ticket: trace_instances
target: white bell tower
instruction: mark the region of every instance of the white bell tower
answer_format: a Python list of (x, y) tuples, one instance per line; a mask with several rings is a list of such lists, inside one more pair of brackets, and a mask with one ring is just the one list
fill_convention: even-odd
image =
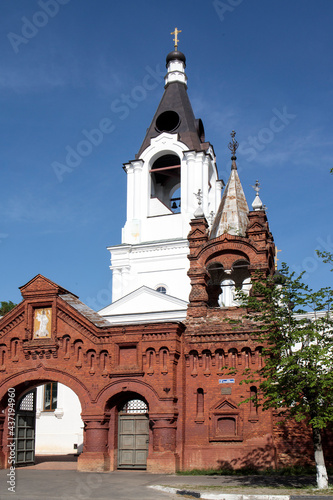
[(187, 238), (190, 222), (198, 205), (196, 194), (200, 191), (202, 198), (202, 208), (207, 220), (211, 219), (211, 213), (216, 213), (220, 202), (223, 183), (218, 177), (215, 154), (212, 146), (206, 141), (202, 121), (195, 118), (187, 93), (187, 78), (185, 72), (186, 60), (183, 53), (175, 50), (166, 57), (167, 73), (165, 79), (165, 91), (135, 159), (125, 164), (124, 169), (127, 175), (127, 219), (122, 232), (122, 244), (108, 248), (111, 253), (111, 269), (113, 273), (113, 303), (99, 313), (108, 318), (113, 304), (142, 286), (165, 294), (165, 299), (169, 296), (187, 303), (190, 290), (190, 281), (186, 273), (189, 267)]

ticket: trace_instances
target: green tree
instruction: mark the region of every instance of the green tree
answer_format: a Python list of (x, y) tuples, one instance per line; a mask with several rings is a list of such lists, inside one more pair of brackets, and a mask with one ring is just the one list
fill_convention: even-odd
[(255, 324), (255, 330), (264, 343), (265, 365), (254, 374), (246, 370), (244, 382), (250, 383), (256, 380), (259, 386), (261, 399), (260, 403), (264, 409), (272, 408), (279, 409), (282, 415), (292, 417), (297, 421), (305, 421), (312, 429), (318, 488), (328, 488), (328, 480), (322, 445), (321, 432), (333, 419), (333, 320), (331, 308), (333, 293), (332, 288), (324, 288), (315, 292), (302, 282), (302, 275), (296, 278), (294, 273), (290, 273), (286, 264), (282, 264), (282, 269), (277, 278), (272, 277), (254, 280), (250, 297), (242, 296), (242, 301), (249, 311), (249, 316)]
[(324, 263), (330, 263), (332, 266), (331, 272), (332, 270), (333, 272), (333, 253), (325, 251), (321, 252), (323, 251), (316, 250), (317, 255), (322, 259)]
[(0, 316), (2, 316), (4, 315), (11, 310), (17, 305), (12, 302), (13, 301), (9, 301), (7, 302), (4, 301), (0, 302)]

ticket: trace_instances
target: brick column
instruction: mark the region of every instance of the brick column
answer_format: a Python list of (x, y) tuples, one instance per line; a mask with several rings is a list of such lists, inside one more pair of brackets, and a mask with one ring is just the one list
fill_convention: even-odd
[(104, 416), (89, 416), (81, 415), (85, 425), (84, 430), (84, 443), (83, 452), (78, 459), (78, 470), (90, 472), (101, 472), (110, 470), (110, 461), (108, 449), (108, 441), (109, 419), (103, 415)]
[(174, 417), (169, 417), (167, 418), (162, 418), (151, 420), (153, 428), (153, 447), (154, 451), (161, 451), (159, 452), (168, 451), (175, 451), (176, 443), (176, 425)]
[(154, 473), (173, 473), (178, 470), (177, 455), (175, 452), (176, 448), (176, 417), (173, 415), (150, 415), (150, 424), (153, 430), (153, 441), (152, 452), (148, 455), (147, 462), (147, 471)]
[(205, 218), (202, 218), (196, 218), (191, 220), (190, 225), (191, 228), (188, 237), (190, 252), (188, 257), (190, 261), (190, 268), (187, 274), (190, 278), (191, 282), (191, 291), (189, 297), (189, 304), (187, 314), (188, 316), (197, 317), (207, 316), (207, 305), (208, 299), (207, 288), (207, 284), (209, 277), (207, 272), (198, 260), (199, 255), (202, 248), (208, 240), (208, 224)]
[(207, 282), (209, 278), (207, 272), (201, 269), (189, 269), (188, 274), (191, 280), (191, 291), (189, 297), (189, 303), (188, 308), (187, 315), (193, 317), (202, 317), (207, 315), (208, 294), (207, 291)]

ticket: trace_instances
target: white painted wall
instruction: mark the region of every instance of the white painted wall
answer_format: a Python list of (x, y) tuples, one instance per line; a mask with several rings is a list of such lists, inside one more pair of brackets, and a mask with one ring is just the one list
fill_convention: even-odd
[[(75, 393), (68, 387), (58, 383), (58, 402), (56, 411), (46, 412), (43, 411), (43, 402), (44, 386), (38, 386), (37, 391), (36, 418), (36, 432), (35, 453), (42, 455), (71, 454), (75, 454), (82, 451), (83, 441), (83, 422), (80, 416), (81, 412), (81, 407), (79, 399)], [(73, 448), (75, 443), (77, 446), (77, 450)]]
[(190, 293), (190, 282), (187, 276), (188, 262), (188, 240), (178, 239), (180, 240), (162, 242), (144, 243), (136, 245), (123, 245), (109, 248), (112, 256), (112, 265), (113, 275), (112, 294), (113, 302), (117, 300), (144, 285), (155, 290), (159, 286), (165, 286), (167, 294), (187, 301)]

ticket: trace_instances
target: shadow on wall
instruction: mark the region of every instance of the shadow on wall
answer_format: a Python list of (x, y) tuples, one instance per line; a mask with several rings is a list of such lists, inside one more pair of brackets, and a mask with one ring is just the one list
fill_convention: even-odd
[[(274, 440), (277, 446), (278, 456), (277, 467), (283, 467), (291, 465), (314, 466), (314, 455), (311, 428), (302, 422), (297, 422), (291, 419), (287, 419), (279, 422), (277, 416), (274, 428)], [(326, 466), (333, 467), (333, 427), (323, 430), (322, 435), (324, 454)]]
[(260, 469), (266, 469), (275, 467), (275, 448), (271, 442), (262, 447), (259, 447), (240, 457), (228, 460), (218, 460), (218, 464), (219, 468), (224, 469), (230, 469), (230, 471), (238, 469), (253, 469), (253, 471)]
[(313, 449), (310, 429), (304, 424), (290, 420), (287, 421), (279, 423), (276, 423), (274, 433), (278, 451), (278, 458), (277, 463), (278, 467), (285, 467), (291, 465), (296, 465), (309, 466), (314, 465), (313, 456)]

